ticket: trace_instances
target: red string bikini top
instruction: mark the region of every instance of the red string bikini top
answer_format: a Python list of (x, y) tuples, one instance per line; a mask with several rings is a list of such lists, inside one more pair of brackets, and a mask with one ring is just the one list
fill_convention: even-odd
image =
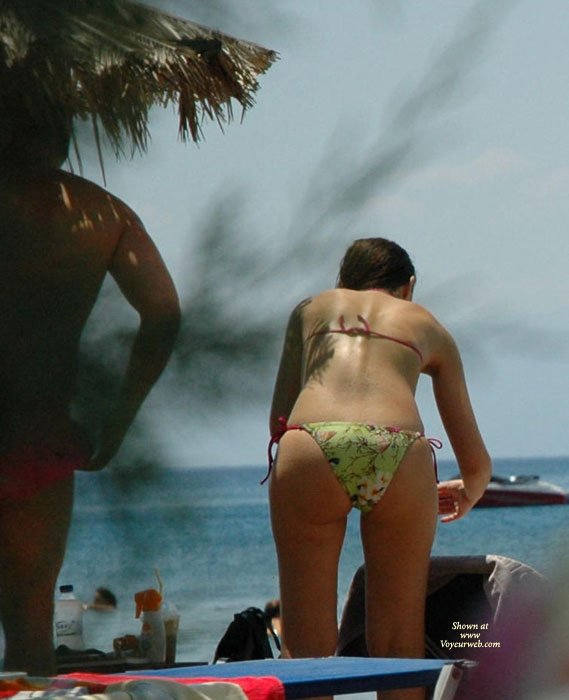
[(322, 335), (332, 333), (340, 333), (354, 336), (358, 335), (362, 335), (390, 340), (396, 342), (409, 348), (414, 351), (422, 362), (423, 356), (419, 348), (414, 343), (392, 336), (373, 331), (370, 327), (366, 319), (360, 315), (357, 316), (358, 321), (363, 325), (345, 328), (344, 317), (341, 315), (338, 320), (339, 328), (335, 329), (327, 329), (316, 331), (308, 336), (307, 340), (318, 335)]

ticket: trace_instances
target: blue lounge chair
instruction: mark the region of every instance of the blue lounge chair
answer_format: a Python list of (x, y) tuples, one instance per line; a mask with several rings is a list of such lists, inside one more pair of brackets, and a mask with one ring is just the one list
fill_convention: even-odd
[(140, 672), (136, 675), (152, 675), (170, 679), (200, 677), (227, 679), (251, 676), (271, 676), (279, 678), (283, 684), (287, 700), (318, 696), (347, 694), (416, 687), (434, 687), (445, 669), (443, 684), (439, 683), (435, 697), (452, 698), (454, 694), (442, 693), (442, 686), (448, 689), (451, 679), (453, 666), (444, 660), (331, 657), (314, 659), (268, 659), (221, 664), (193, 666)]

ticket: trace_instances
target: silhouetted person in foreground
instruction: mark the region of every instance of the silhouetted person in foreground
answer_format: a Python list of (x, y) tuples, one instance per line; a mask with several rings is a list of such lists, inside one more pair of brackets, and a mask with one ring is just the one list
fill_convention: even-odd
[[(17, 92), (0, 102), (0, 415), (0, 615), (6, 642), (4, 669), (23, 670), (36, 675), (50, 675), (56, 671), (52, 629), (54, 588), (63, 559), (71, 516), (75, 470), (102, 470), (116, 454), (135, 415), (169, 358), (179, 323), (179, 304), (174, 285), (157, 249), (134, 212), (122, 202), (93, 183), (59, 169), (68, 152), (70, 124), (56, 106), (48, 105), (41, 115), (31, 113)], [(74, 395), (80, 336), (108, 271), (115, 279), (127, 302), (140, 314), (140, 324), (114, 405), (95, 440), (69, 416)]]

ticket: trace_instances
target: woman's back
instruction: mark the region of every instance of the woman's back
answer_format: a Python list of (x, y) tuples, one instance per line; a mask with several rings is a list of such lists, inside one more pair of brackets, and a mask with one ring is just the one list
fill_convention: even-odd
[(293, 313), (298, 315), (298, 341), (302, 346), (302, 371), (300, 391), (290, 417), (293, 422), (340, 419), (392, 425), (422, 431), (414, 396), (419, 375), (429, 363), (438, 332), (437, 325), (432, 316), (422, 307), (379, 290), (358, 291), (345, 289), (333, 289), (325, 292), (299, 305)]

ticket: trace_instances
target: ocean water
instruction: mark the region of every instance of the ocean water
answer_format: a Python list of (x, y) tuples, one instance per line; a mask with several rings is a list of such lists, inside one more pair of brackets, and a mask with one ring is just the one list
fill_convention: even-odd
[[(98, 586), (109, 587), (118, 597), (118, 609), (112, 612), (87, 611), (84, 622), (86, 645), (110, 652), (114, 636), (140, 633), (140, 622), (135, 619), (134, 592), (157, 585), (154, 569), (161, 577), (165, 599), (176, 605), (181, 615), (177, 660), (211, 662), (216, 645), (235, 613), (250, 605), (262, 607), (267, 600), (278, 596), (277, 564), (270, 530), (266, 487), (258, 485), (265, 468), (236, 468), (157, 470), (153, 478), (120, 479), (110, 470), (94, 474), (78, 473), (73, 523), (59, 583), (72, 583), (79, 598), (89, 602)], [(569, 506), (534, 506), (519, 508), (475, 509), (463, 520), (439, 526), (432, 553), (438, 555), (501, 554), (521, 561), (546, 574), (555, 569), (560, 543), (569, 539)], [(495, 461), (496, 474), (536, 474), (569, 490), (569, 458)], [(358, 533), (358, 514), (352, 511), (340, 566), (339, 581), (339, 606), (340, 610), (354, 572), (363, 561)], [(441, 478), (450, 478), (457, 470), (450, 461), (439, 464)]]

